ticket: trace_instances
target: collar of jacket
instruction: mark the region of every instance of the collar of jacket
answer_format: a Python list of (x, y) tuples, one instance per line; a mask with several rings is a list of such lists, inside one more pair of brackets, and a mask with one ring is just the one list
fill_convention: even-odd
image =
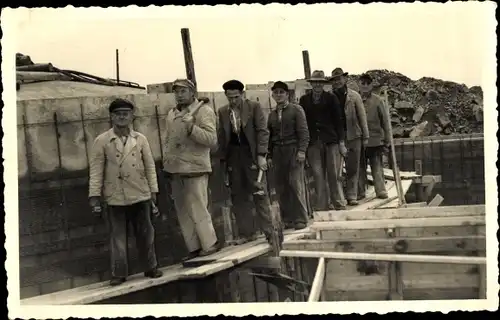
[(279, 109), (283, 110), (289, 106), (290, 102), (288, 101), (284, 102), (286, 103), (280, 108), (277, 104), (277, 109), (276, 107), (277, 111)]
[[(108, 132), (110, 137), (109, 141), (111, 142), (120, 137), (115, 133), (114, 128), (111, 128)], [(129, 136), (137, 139), (138, 133), (131, 128), (130, 127)]]
[(179, 109), (177, 105), (174, 109), (175, 115), (175, 117), (183, 116), (189, 112), (190, 113), (195, 109), (199, 102), (196, 98), (190, 105), (180, 110)]

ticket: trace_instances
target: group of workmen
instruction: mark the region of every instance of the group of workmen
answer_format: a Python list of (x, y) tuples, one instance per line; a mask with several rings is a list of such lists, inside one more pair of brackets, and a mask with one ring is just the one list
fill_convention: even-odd
[[(240, 243), (256, 239), (255, 222), (272, 246), (274, 241), (270, 199), (265, 172), (272, 166), (283, 228), (303, 229), (307, 227), (309, 216), (306, 185), (304, 173), (306, 161), (313, 172), (316, 193), (315, 210), (341, 210), (365, 197), (366, 187), (366, 165), (369, 160), (377, 198), (387, 198), (383, 173), (382, 154), (389, 144), (389, 122), (383, 99), (372, 93), (373, 79), (366, 73), (359, 78), (359, 93), (347, 87), (347, 73), (337, 67), (328, 78), (322, 71), (314, 71), (309, 79), (312, 90), (301, 97), (298, 104), (290, 101), (290, 90), (286, 82), (276, 81), (271, 89), (276, 106), (266, 118), (260, 104), (244, 97), (244, 84), (237, 80), (229, 80), (222, 86), (229, 103), (215, 111), (211, 106), (198, 98), (195, 83), (186, 79), (175, 80), (172, 87), (177, 104), (166, 115), (163, 172), (170, 184), (171, 193), (182, 234), (189, 253), (186, 259), (214, 254), (220, 247), (208, 207), (208, 183), (214, 159), (219, 160), (224, 170), (231, 193), (232, 207), (238, 230)], [(117, 98), (109, 106), (113, 127), (95, 138), (90, 161), (89, 200), (94, 212), (102, 212), (103, 206), (110, 226), (111, 286), (125, 282), (128, 274), (127, 253), (127, 227), (129, 222), (133, 227), (141, 262), (146, 263), (144, 275), (151, 278), (161, 277), (155, 253), (152, 213), (157, 212), (157, 195), (159, 191), (154, 159), (147, 137), (131, 128), (135, 106), (129, 101)], [(341, 178), (345, 159), (346, 189), (345, 196)], [(325, 84), (332, 84), (332, 93), (325, 90)]]

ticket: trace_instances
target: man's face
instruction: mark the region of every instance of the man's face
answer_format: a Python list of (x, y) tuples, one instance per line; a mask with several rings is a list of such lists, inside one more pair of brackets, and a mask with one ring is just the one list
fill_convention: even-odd
[(194, 98), (194, 91), (189, 88), (185, 87), (177, 86), (174, 90), (175, 97), (176, 101), (177, 104), (182, 105), (191, 104)]
[(312, 90), (314, 92), (319, 93), (323, 91), (324, 89), (324, 84), (323, 82), (315, 81), (313, 82), (311, 82)]
[(372, 82), (366, 80), (362, 80), (361, 82), (360, 80), (359, 87), (360, 93), (365, 94), (369, 93), (372, 91), (373, 87), (373, 83), (370, 83)]
[(284, 103), (289, 100), (289, 95), (287, 91), (281, 88), (279, 88), (272, 91), (272, 97), (276, 102), (277, 104)]
[(242, 104), (243, 100), (243, 92), (242, 92), (238, 90), (227, 90), (225, 93), (227, 99), (231, 107), (238, 107)]
[(127, 127), (132, 123), (133, 119), (133, 112), (130, 110), (117, 110), (113, 112), (112, 111), (111, 117), (113, 125), (119, 127)]
[(342, 87), (346, 84), (346, 77), (342, 76), (337, 76), (331, 79), (332, 83), (332, 87), (336, 89), (338, 89)]

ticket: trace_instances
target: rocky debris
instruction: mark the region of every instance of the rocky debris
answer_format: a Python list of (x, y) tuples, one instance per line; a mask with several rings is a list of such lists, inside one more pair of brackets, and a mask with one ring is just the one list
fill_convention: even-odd
[[(469, 88), (465, 85), (429, 77), (425, 77), (415, 81), (399, 73), (386, 70), (371, 70), (366, 72), (374, 78), (374, 92), (382, 96), (386, 90), (390, 109), (390, 116), (393, 127), (393, 134), (395, 138), (424, 136), (429, 135), (447, 135), (457, 133), (483, 133), (483, 93), (481, 87), (475, 86)], [(357, 81), (360, 75), (349, 75), (348, 87), (358, 90)]]

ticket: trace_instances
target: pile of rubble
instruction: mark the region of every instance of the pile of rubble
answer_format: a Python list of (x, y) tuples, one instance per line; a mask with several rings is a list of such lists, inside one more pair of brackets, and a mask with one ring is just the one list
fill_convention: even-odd
[[(385, 70), (373, 70), (366, 72), (374, 78), (375, 91), (383, 97), (386, 90), (389, 104), (394, 138), (457, 134), (478, 133), (483, 133), (483, 93), (481, 87), (477, 86), (469, 88), (466, 85), (427, 77), (414, 81), (399, 73)], [(349, 87), (357, 90), (357, 81), (360, 75), (349, 75)]]

